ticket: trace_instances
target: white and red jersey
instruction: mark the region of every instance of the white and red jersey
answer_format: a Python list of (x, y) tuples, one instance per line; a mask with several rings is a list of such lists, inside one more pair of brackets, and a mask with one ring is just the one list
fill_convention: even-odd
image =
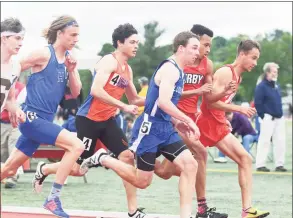
[[(200, 108), (203, 116), (207, 116), (212, 117), (221, 123), (226, 123), (225, 111), (217, 109), (213, 109), (209, 108), (204, 97), (203, 98)], [(231, 69), (232, 73), (232, 80), (236, 82), (237, 84), (237, 90), (239, 85), (241, 81), (241, 77), (238, 77), (236, 74), (232, 65), (226, 65), (222, 67), (228, 67)], [(219, 100), (225, 103), (230, 104), (232, 101), (237, 92), (238, 91), (236, 91), (232, 93), (223, 97), (223, 98)]]

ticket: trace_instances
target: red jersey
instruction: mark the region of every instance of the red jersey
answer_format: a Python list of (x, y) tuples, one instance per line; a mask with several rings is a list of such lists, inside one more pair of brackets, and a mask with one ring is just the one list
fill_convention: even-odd
[[(203, 116), (208, 116), (212, 117), (221, 123), (226, 123), (225, 111), (224, 111), (217, 109), (212, 109), (208, 108), (208, 106), (204, 97), (200, 107)], [(239, 85), (241, 81), (241, 77), (237, 77), (237, 76), (232, 65), (226, 65), (222, 67), (228, 67), (231, 69), (232, 73), (232, 80), (236, 82), (237, 84), (237, 88), (236, 90), (238, 89), (238, 85)], [(221, 99), (219, 100), (225, 103), (230, 104), (232, 101), (237, 92), (238, 91), (235, 91), (235, 92), (225, 96)]]
[[(207, 71), (207, 57), (204, 57), (200, 62), (198, 66), (186, 66), (184, 69), (185, 76), (184, 91), (186, 91), (200, 88), (204, 83), (205, 82), (205, 78)], [(194, 96), (186, 98), (181, 98), (178, 103), (177, 107), (182, 111), (186, 113), (193, 114), (197, 112), (198, 95), (194, 95)]]

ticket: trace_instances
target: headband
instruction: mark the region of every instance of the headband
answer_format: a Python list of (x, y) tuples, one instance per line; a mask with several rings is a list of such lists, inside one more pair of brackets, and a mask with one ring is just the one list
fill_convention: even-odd
[(7, 31), (1, 32), (1, 37), (6, 36), (19, 36), (23, 37), (25, 33), (26, 32), (22, 30), (21, 32), (17, 33), (11, 31)]
[(79, 24), (74, 20), (72, 21), (71, 21), (66, 24), (65, 24), (63, 28), (64, 28), (71, 26), (75, 26)]

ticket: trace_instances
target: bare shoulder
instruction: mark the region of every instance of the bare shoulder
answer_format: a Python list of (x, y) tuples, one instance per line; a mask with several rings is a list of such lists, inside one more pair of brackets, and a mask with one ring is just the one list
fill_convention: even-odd
[(42, 47), (44, 48), (40, 48), (33, 51), (31, 55), (37, 58), (42, 62), (44, 61), (48, 61), (50, 59), (51, 55), (51, 53), (49, 47)]
[(165, 71), (169, 72), (167, 71), (172, 72), (178, 72), (178, 70), (176, 66), (172, 63), (168, 61), (169, 62), (165, 62), (160, 68), (159, 71), (164, 71), (165, 73)]
[(108, 54), (103, 57), (96, 63), (95, 68), (97, 70), (101, 69), (106, 70), (110, 70), (114, 71), (117, 67), (118, 63), (116, 59), (114, 58), (112, 54)]
[(167, 80), (165, 79), (172, 81), (178, 80), (180, 75), (179, 72), (178, 68), (172, 63), (171, 62), (167, 62), (163, 64), (160, 68), (157, 73), (159, 77), (164, 77), (164, 80)]
[(41, 65), (45, 62), (48, 62), (51, 56), (51, 53), (49, 47), (44, 47), (32, 51), (27, 55), (29, 56), (24, 57), (20, 62), (21, 65), (24, 62), (33, 62), (35, 66), (36, 65)]
[(214, 78), (221, 79), (225, 79), (229, 80), (227, 79), (231, 80), (232, 78), (232, 72), (230, 68), (226, 66), (224, 66), (222, 67), (217, 70), (216, 71), (214, 75)]

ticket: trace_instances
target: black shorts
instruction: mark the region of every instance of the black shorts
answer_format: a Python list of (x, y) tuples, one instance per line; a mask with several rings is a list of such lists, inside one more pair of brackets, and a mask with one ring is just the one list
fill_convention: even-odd
[(137, 168), (144, 171), (153, 171), (155, 166), (155, 162), (156, 158), (160, 156), (161, 154), (167, 159), (172, 162), (176, 159), (175, 158), (179, 156), (183, 151), (187, 149), (187, 148), (183, 141), (179, 141), (165, 146), (159, 149), (156, 153), (152, 152), (148, 152), (143, 154), (140, 156), (136, 156), (136, 158)]
[(82, 164), (83, 160), (93, 155), (96, 148), (96, 144), (98, 139), (117, 157), (124, 151), (128, 149), (128, 142), (126, 137), (121, 128), (117, 124), (115, 119), (111, 118), (105, 121), (99, 121), (101, 122), (94, 121), (83, 116), (76, 116), (76, 121), (77, 137), (85, 144), (85, 149), (77, 161), (78, 164)]

